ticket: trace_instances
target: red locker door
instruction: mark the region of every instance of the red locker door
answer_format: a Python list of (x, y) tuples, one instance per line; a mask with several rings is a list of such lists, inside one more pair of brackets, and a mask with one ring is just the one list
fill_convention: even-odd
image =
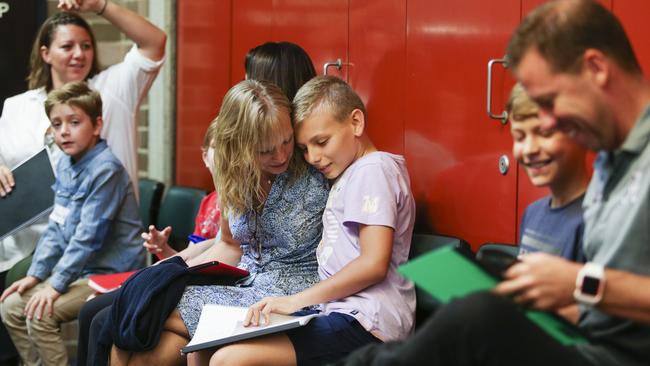
[(650, 1), (613, 0), (613, 10), (622, 22), (646, 77), (650, 77), (650, 42), (648, 42), (648, 37), (647, 16), (650, 11)]
[(214, 189), (211, 176), (202, 161), (200, 148), (207, 127), (217, 113), (223, 96), (230, 87), (230, 14), (231, 6), (230, 1), (193, 0), (191, 1), (178, 1), (177, 54), (177, 95), (176, 154), (175, 164), (176, 170), (175, 184), (198, 187), (209, 190)]
[(406, 1), (376, 0), (372, 1), (350, 0), (349, 11), (349, 82), (365, 103), (368, 112), (367, 131), (378, 149), (404, 155), (404, 136), (406, 72)]
[[(324, 2), (318, 2), (310, 0), (238, 0), (232, 2), (233, 9), (232, 36), (232, 57), (231, 80), (233, 84), (244, 78), (244, 59), (246, 54), (251, 48), (268, 41), (289, 41), (298, 44), (305, 49), (312, 59), (318, 75), (323, 73), (323, 63), (341, 58), (343, 61), (348, 59), (347, 45), (348, 41), (348, 0), (332, 0)], [(344, 66), (340, 72), (330, 68), (330, 72), (346, 78), (347, 70)]]
[[(417, 230), (457, 236), (469, 241), (474, 249), (486, 241), (515, 242), (516, 185), (516, 165), (512, 161), (509, 127), (486, 116), (486, 85), (488, 60), (502, 57), (510, 34), (520, 20), (520, 0), (468, 0), (446, 1), (412, 0), (408, 2), (406, 55), (407, 61), (405, 140), (405, 152), (409, 163), (414, 193), (418, 203)], [(500, 111), (512, 82), (501, 66), (497, 65), (492, 86), (493, 106)], [(504, 155), (510, 162), (510, 169), (504, 176), (499, 173), (499, 160)]]

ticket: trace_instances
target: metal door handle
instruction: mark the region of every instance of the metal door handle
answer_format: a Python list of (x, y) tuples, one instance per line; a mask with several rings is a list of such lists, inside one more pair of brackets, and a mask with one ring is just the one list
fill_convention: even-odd
[(493, 113), (491, 107), (492, 101), (492, 97), (491, 93), (492, 89), (492, 66), (495, 64), (504, 64), (507, 69), (507, 63), (505, 58), (501, 59), (492, 59), (488, 61), (487, 68), (487, 113), (490, 118), (500, 120), (502, 124), (506, 124), (508, 117), (507, 111), (504, 111), (500, 114), (497, 115)]
[(323, 75), (327, 75), (327, 71), (329, 67), (335, 67), (338, 69), (336, 70), (341, 70), (342, 66), (347, 65), (351, 65), (348, 63), (344, 63), (341, 58), (336, 59), (338, 60), (332, 62), (328, 62), (324, 63), (323, 68)]

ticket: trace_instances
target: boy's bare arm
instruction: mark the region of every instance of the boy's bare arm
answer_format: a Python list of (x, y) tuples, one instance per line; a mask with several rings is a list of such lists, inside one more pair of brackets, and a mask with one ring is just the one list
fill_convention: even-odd
[(359, 232), (360, 255), (331, 277), (296, 295), (302, 307), (326, 302), (332, 300), (345, 298), (381, 281), (385, 278), (389, 268), (393, 245), (393, 229), (389, 227), (376, 225), (360, 225)]
[(389, 227), (376, 225), (360, 225), (359, 235), (360, 239), (360, 255), (332, 276), (297, 294), (290, 296), (270, 298), (266, 298), (250, 307), (244, 325), (252, 324), (257, 325), (263, 316), (267, 323), (271, 312), (286, 314), (292, 313), (304, 307), (347, 297), (382, 281), (385, 277), (389, 268), (393, 245), (393, 229)]

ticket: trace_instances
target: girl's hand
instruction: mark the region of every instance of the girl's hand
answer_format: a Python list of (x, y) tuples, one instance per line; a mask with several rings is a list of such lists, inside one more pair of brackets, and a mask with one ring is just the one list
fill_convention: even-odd
[(35, 293), (29, 300), (24, 309), (24, 315), (26, 315), (27, 319), (32, 320), (34, 317), (39, 320), (42, 319), (43, 314), (46, 312), (49, 317), (52, 317), (54, 308), (54, 302), (62, 295), (48, 284), (47, 286)]
[(41, 281), (37, 278), (32, 276), (26, 276), (26, 277), (14, 282), (4, 291), (0, 297), (0, 302), (2, 302), (10, 295), (14, 292), (21, 294), (25, 291), (30, 289), (39, 283)]
[(94, 12), (96, 13), (102, 10), (104, 6), (104, 2), (110, 0), (60, 0), (57, 6), (59, 10), (66, 11), (90, 12)]
[(271, 312), (281, 314), (291, 314), (303, 307), (298, 302), (294, 294), (293, 296), (273, 297), (267, 297), (249, 307), (246, 317), (243, 323), (244, 327), (251, 325), (255, 326), (262, 325), (259, 318), (263, 317), (264, 321), (263, 325), (267, 325), (270, 324), (270, 316)]
[(156, 255), (159, 259), (163, 259), (175, 254), (177, 252), (169, 246), (168, 241), (172, 229), (169, 225), (161, 231), (158, 231), (153, 225), (149, 225), (149, 233), (142, 233), (141, 237), (146, 241), (143, 244), (143, 245), (149, 253)]

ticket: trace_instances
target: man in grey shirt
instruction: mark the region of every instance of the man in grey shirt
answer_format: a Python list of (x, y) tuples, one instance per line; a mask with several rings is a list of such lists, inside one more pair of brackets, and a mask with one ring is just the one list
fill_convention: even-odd
[[(593, 0), (564, 0), (547, 2), (530, 13), (517, 28), (508, 46), (509, 67), (530, 96), (540, 107), (539, 114), (544, 130), (561, 129), (583, 145), (599, 152), (593, 177), (584, 199), (584, 252), (588, 262), (581, 264), (543, 253), (530, 253), (505, 272), (505, 280), (498, 285), (493, 293), (478, 293), (453, 302), (436, 313), (413, 337), (402, 344), (363, 349), (345, 360), (345, 364), (409, 365), (650, 365), (650, 85), (644, 76), (621, 24), (611, 12)], [(567, 347), (529, 321), (520, 309), (520, 305), (565, 314), (580, 310), (577, 326), (589, 338), (587, 343)]]

